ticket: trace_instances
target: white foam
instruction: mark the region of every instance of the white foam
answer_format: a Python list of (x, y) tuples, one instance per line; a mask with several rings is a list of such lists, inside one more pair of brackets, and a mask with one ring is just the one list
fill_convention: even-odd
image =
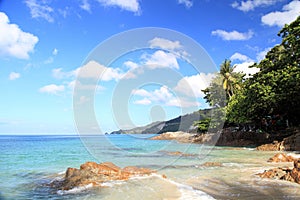
[(92, 183), (84, 186), (82, 186), (73, 188), (69, 190), (59, 190), (58, 189), (57, 194), (61, 195), (70, 194), (75, 194), (80, 193), (93, 187), (93, 184)]
[[(150, 176), (147, 177), (157, 177), (174, 185), (176, 185), (181, 194), (180, 200), (192, 200), (190, 199), (197, 200), (213, 200), (215, 199), (206, 193), (199, 190), (194, 189), (193, 187), (176, 182), (165, 178), (161, 175), (155, 174), (153, 174)], [(146, 177), (137, 177), (141, 179), (144, 178), (148, 178)]]

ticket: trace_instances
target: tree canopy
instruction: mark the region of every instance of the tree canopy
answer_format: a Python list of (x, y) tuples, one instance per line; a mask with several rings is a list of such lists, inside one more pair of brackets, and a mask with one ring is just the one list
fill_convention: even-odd
[[(278, 115), (288, 120), (291, 124), (296, 126), (300, 124), (300, 17), (290, 24), (285, 26), (277, 35), (283, 38), (281, 44), (274, 46), (260, 63), (252, 65), (260, 69), (260, 71), (249, 78), (243, 80), (243, 75), (233, 72), (234, 67), (232, 67), (230, 61), (226, 60), (221, 65), (220, 72), (212, 82), (209, 87), (204, 90), (206, 100), (213, 107), (217, 105), (221, 107), (226, 105), (226, 120), (229, 122), (241, 123), (250, 122), (259, 122), (266, 116)], [(226, 93), (224, 100), (221, 89)]]

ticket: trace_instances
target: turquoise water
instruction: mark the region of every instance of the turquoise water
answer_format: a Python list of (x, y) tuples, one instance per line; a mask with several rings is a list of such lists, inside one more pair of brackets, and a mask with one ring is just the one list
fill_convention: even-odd
[[(276, 164), (264, 162), (275, 153), (273, 152), (259, 152), (248, 149), (237, 149), (221, 147), (215, 148), (207, 146), (192, 144), (181, 144), (171, 141), (158, 141), (148, 140), (145, 135), (106, 135), (97, 137), (91, 136), (80, 137), (76, 136), (0, 136), (0, 200), (13, 199), (133, 199), (209, 199), (213, 197), (217, 199), (254, 199), (265, 199), (269, 197), (276, 199), (300, 199), (300, 189), (299, 185), (283, 181), (263, 180), (254, 175)], [(63, 176), (63, 174), (68, 167), (78, 167), (86, 161), (104, 162), (109, 161), (121, 167), (130, 166), (147, 167), (158, 171), (156, 175), (142, 179), (133, 179), (126, 182), (120, 182), (108, 183), (108, 187), (102, 188), (79, 189), (64, 193), (55, 190), (48, 185), (52, 181)], [(208, 162), (221, 162), (223, 167), (202, 168), (201, 163)], [(166, 152), (180, 151), (192, 155), (184, 157), (170, 155)], [(167, 179), (160, 178), (162, 174), (167, 175)], [(284, 162), (283, 166), (291, 164)]]

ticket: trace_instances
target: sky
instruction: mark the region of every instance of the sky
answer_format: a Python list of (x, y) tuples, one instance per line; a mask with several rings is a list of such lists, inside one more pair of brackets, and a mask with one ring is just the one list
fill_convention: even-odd
[(201, 90), (207, 87), (224, 60), (229, 58), (236, 66), (236, 70), (244, 72), (248, 76), (259, 70), (248, 66), (263, 59), (269, 49), (282, 41), (277, 34), (284, 25), (295, 20), (300, 13), (300, 0), (294, 0), (157, 0), (18, 0), (14, 1), (0, 0), (0, 9), (0, 134), (58, 134), (75, 133), (79, 131), (103, 133), (147, 124), (155, 121), (166, 120), (204, 108), (208, 107), (204, 100)]

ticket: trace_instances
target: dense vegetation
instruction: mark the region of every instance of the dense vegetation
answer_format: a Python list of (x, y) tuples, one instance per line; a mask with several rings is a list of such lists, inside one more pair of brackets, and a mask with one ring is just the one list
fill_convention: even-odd
[[(256, 67), (261, 70), (249, 78), (245, 78), (245, 74), (238, 73), (234, 72), (234, 66), (232, 66), (230, 60), (225, 60), (220, 67), (220, 71), (207, 89), (203, 90), (205, 98), (210, 105), (216, 110), (222, 111), (226, 112), (226, 123), (233, 123), (237, 124), (246, 123), (253, 123), (259, 128), (266, 128), (271, 125), (274, 127), (298, 126), (300, 123), (300, 16), (295, 21), (290, 24), (285, 26), (277, 35), (283, 38), (281, 44), (274, 46), (267, 54), (265, 58), (260, 63), (256, 63), (251, 67)], [(208, 118), (195, 123), (199, 128), (200, 132), (208, 128), (207, 124), (211, 122)]]

